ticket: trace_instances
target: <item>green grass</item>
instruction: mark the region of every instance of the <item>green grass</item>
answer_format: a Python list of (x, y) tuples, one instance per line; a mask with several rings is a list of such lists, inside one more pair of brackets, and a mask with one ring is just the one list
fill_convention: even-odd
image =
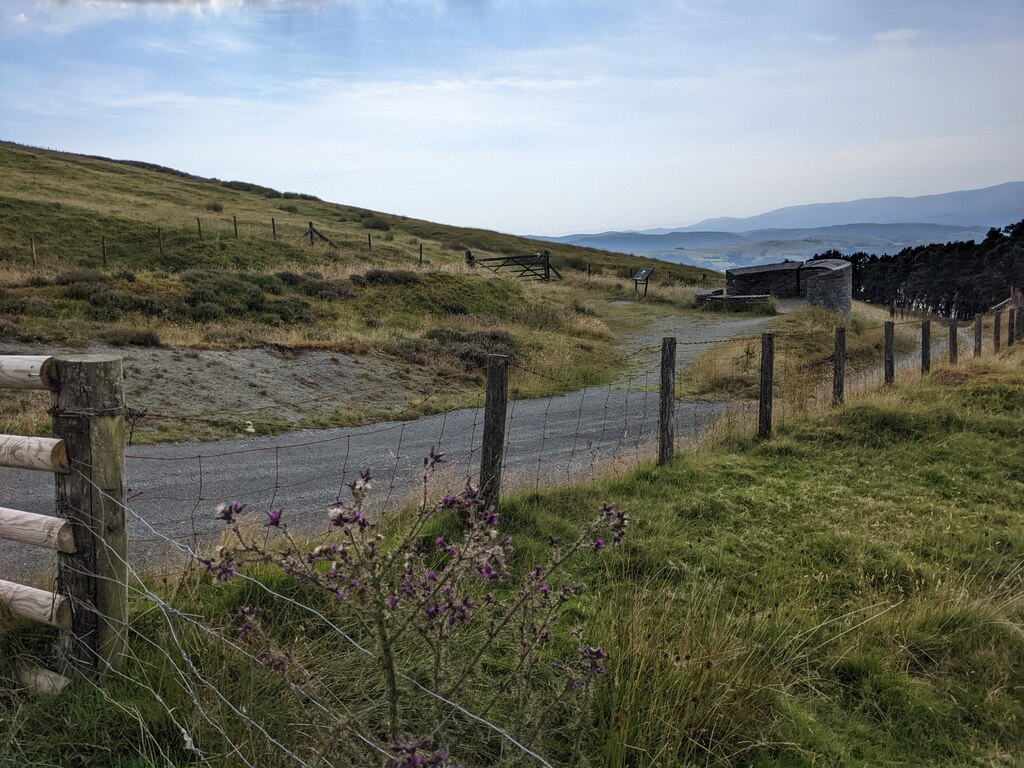
[[(816, 389), (831, 382), (835, 328), (846, 327), (847, 375), (881, 367), (884, 350), (884, 330), (876, 308), (857, 303), (852, 314), (847, 316), (818, 307), (805, 307), (774, 317), (766, 330), (775, 333), (775, 395), (801, 407), (817, 395)], [(759, 391), (759, 372), (761, 344), (760, 338), (725, 342), (713, 346), (697, 358), (679, 384), (680, 391), (687, 395), (714, 398), (757, 398)], [(898, 325), (894, 338), (894, 348), (898, 357), (915, 349), (917, 344), (917, 325)]]
[[(506, 499), (502, 515), (517, 544), (515, 568), (526, 569), (543, 557), (549, 535), (565, 539), (606, 499), (629, 511), (634, 523), (623, 547), (607, 556), (586, 555), (568, 575), (591, 585), (556, 632), (553, 647), (571, 653), (570, 625), (582, 624), (585, 639), (609, 650), (608, 672), (598, 687), (583, 744), (591, 765), (613, 766), (913, 766), (1020, 765), (1024, 749), (1024, 524), (1019, 510), (1024, 491), (1024, 353), (1018, 348), (1000, 357), (937, 370), (926, 380), (861, 397), (843, 409), (792, 420), (767, 442), (733, 438), (664, 467), (647, 466), (622, 477)], [(232, 637), (231, 616), (240, 605), (263, 604), (268, 630), (293, 661), (292, 673), (282, 680), (178, 621), (181, 639), (210, 681), (307, 759), (357, 766), (370, 760), (346, 726), (381, 721), (381, 685), (371, 668), (318, 620), (239, 581), (215, 587), (194, 575), (152, 587), (173, 598), (176, 606)], [(159, 612), (136, 600), (127, 679), (106, 680), (102, 691), (82, 682), (56, 698), (32, 698), (8, 689), (0, 694), (0, 754), (13, 764), (116, 765), (118, 760), (160, 765), (161, 750), (176, 765), (189, 760), (175, 725), (143, 685), (152, 686), (208, 753), (224, 755), (223, 738), (199, 715), (160, 648), (176, 651)], [(522, 736), (554, 697), (551, 680), (540, 674), (526, 694), (529, 707), (495, 699), (495, 686), (509, 649), (498, 648), (461, 702)], [(452, 717), (441, 736), (466, 765), (522, 764), (486, 730)], [(198, 692), (212, 719), (260, 765), (288, 764), (251, 726), (247, 726), (206, 690)], [(572, 764), (572, 714), (555, 709), (529, 743), (559, 764)], [(47, 656), (51, 633), (24, 625), (1, 638), (4, 659)], [(265, 573), (269, 585), (324, 610), (365, 641), (360, 618), (305, 592), (289, 578)], [(408, 730), (419, 733), (438, 721), (435, 706), (409, 692)], [(416, 642), (399, 649), (401, 666), (417, 675), (430, 658)], [(333, 707), (337, 720), (314, 711), (286, 682), (299, 682)]]
[[(434, 344), (429, 335), (452, 327), (460, 332), (502, 332), (512, 337), (518, 362), (535, 369), (557, 365), (563, 392), (587, 384), (606, 383), (623, 371), (616, 359), (623, 333), (655, 315), (692, 310), (694, 285), (721, 283), (721, 275), (701, 269), (606, 252), (540, 242), (483, 230), (456, 228), (290, 194), (283, 196), (252, 184), (219, 182), (161, 168), (48, 151), (0, 142), (0, 343), (56, 343), (83, 346), (98, 340), (124, 345), (220, 349), (269, 345), (296, 350), (318, 348), (411, 363), (415, 379), (446, 381), (451, 403), (463, 401), (479, 382), (450, 382), (452, 374), (464, 372), (466, 355)], [(466, 248), (482, 257), (551, 251), (552, 263), (566, 278), (546, 284), (523, 281), (464, 266)], [(140, 424), (138, 440), (229, 436), (215, 424), (204, 425), (194, 434), (165, 424), (154, 429)], [(649, 298), (623, 307), (613, 302), (633, 298), (629, 270), (657, 264)], [(536, 379), (513, 382), (522, 396), (552, 390)], [(336, 247), (302, 238), (311, 221)], [(353, 406), (338, 414), (334, 424), (353, 423), (365, 415)], [(18, 403), (0, 394), (0, 411), (10, 411)]]

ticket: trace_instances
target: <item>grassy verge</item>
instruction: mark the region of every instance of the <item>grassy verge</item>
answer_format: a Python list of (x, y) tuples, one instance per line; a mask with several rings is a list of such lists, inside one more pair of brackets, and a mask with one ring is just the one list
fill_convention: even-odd
[[(775, 388), (777, 397), (788, 397), (796, 400), (807, 399), (811, 391), (831, 376), (835, 328), (846, 327), (847, 369), (850, 373), (881, 365), (884, 347), (884, 331), (875, 308), (859, 304), (849, 317), (817, 307), (805, 307), (773, 318), (768, 329), (775, 333)], [(759, 389), (760, 339), (751, 339), (718, 344), (710, 348), (697, 359), (680, 382), (680, 391), (687, 395), (715, 398), (757, 398)], [(916, 329), (908, 325), (897, 326), (894, 346), (897, 356), (911, 352), (916, 346)]]
[[(1018, 350), (954, 369), (940, 367), (926, 380), (862, 398), (844, 409), (791, 421), (770, 441), (739, 440), (620, 478), (508, 499), (502, 515), (516, 542), (515, 569), (526, 570), (543, 558), (549, 537), (568, 538), (604, 498), (629, 511), (634, 523), (623, 548), (607, 558), (587, 555), (569, 575), (591, 585), (552, 638), (554, 649), (572, 648), (571, 625), (580, 624), (587, 642), (605, 646), (610, 657), (584, 728), (583, 750), (592, 764), (611, 766), (1016, 765), (1024, 749), (1024, 523), (1018, 512), (1024, 486), (1020, 446), (1024, 431), (1024, 355)], [(46, 656), (51, 633), (26, 626), (2, 637), (7, 684), (0, 696), (0, 764), (183, 766), (192, 758), (177, 727), (181, 722), (204, 751), (223, 755), (225, 734), (261, 766), (289, 763), (266, 739), (208, 690), (188, 691), (180, 681), (182, 643), (209, 682), (305, 759), (357, 766), (371, 759), (347, 728), (369, 722), (381, 706), (381, 685), (372, 667), (317, 619), (243, 581), (217, 586), (194, 576), (150, 586), (231, 639), (234, 613), (242, 605), (263, 605), (266, 631), (288, 655), (288, 674), (268, 672), (188, 624), (178, 626), (177, 644), (167, 635), (167, 618), (140, 599), (133, 604), (132, 660), (124, 678), (108, 679), (100, 689), (81, 682), (57, 698), (29, 698), (12, 688), (10, 664), (20, 655)], [(460, 702), (494, 719), (560, 764), (571, 764), (577, 718), (554, 706), (558, 692), (542, 670), (511, 700), (495, 695), (506, 657), (499, 647)], [(466, 765), (528, 764), (492, 734), (456, 717), (439, 734)], [(325, 612), (365, 643), (373, 639), (344, 605), (312, 597), (291, 579), (266, 573), (266, 584)], [(445, 714), (427, 699), (406, 723), (411, 732), (429, 731)], [(430, 653), (416, 641), (397, 649), (402, 667), (415, 673), (430, 664)], [(295, 686), (329, 704), (333, 714), (322, 718)], [(478, 627), (458, 640), (472, 650)], [(529, 714), (551, 712), (540, 724)]]

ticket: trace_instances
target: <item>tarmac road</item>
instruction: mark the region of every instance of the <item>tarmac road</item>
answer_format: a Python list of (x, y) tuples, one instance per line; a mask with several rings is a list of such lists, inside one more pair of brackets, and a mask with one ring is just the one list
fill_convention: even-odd
[[(478, 469), (483, 416), (479, 406), (415, 420), (201, 444), (185, 443), (129, 447), (125, 455), (128, 496), (129, 560), (136, 569), (176, 568), (181, 556), (168, 539), (207, 551), (216, 545), (224, 525), (214, 517), (217, 503), (236, 498), (250, 505), (249, 517), (258, 522), (272, 506), (282, 508), (292, 531), (308, 536), (327, 529), (326, 504), (345, 492), (344, 485), (368, 466), (374, 475), (368, 510), (376, 515), (423, 496), (423, 459), (433, 446), (449, 459), (429, 481), (429, 498), (457, 488)], [(512, 401), (509, 408), (506, 437), (504, 490), (520, 489), (566, 483), (625, 468), (651, 453), (658, 426), (658, 344), (663, 336), (675, 336), (679, 343), (676, 360), (681, 370), (706, 348), (699, 343), (756, 335), (767, 318), (708, 316), (663, 317), (629, 340), (638, 360), (633, 375), (614, 384), (544, 399)], [(50, 474), (0, 468), (0, 505), (48, 515), (54, 513), (53, 481)], [(8, 542), (0, 542), (0, 575), (6, 579), (50, 586), (55, 572), (55, 554)], [(728, 402), (677, 402), (677, 440), (694, 439)]]

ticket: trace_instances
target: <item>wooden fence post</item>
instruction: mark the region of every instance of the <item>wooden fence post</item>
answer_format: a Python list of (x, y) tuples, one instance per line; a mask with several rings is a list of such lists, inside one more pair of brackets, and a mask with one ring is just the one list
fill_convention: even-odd
[(833, 363), (833, 406), (843, 405), (845, 398), (845, 374), (846, 352), (846, 327), (836, 327), (835, 332)]
[(999, 352), (1001, 348), (1001, 322), (1002, 312), (996, 312), (994, 316), (994, 330), (993, 334), (994, 350), (995, 354)]
[(1016, 314), (1016, 336), (1018, 340), (1024, 339), (1024, 308), (1018, 307)]
[(107, 252), (106, 239), (105, 235), (101, 235), (102, 260), (102, 264), (105, 268), (107, 265)]
[(232, 219), (233, 217), (234, 238), (238, 239), (238, 237), (237, 216), (233, 214)]
[(493, 506), (497, 509), (500, 499), (501, 476), (506, 420), (508, 388), (508, 357), (504, 355), (489, 355), (487, 359), (484, 424), (480, 471), (480, 487), (485, 508)]
[(419, 266), (421, 266), (422, 268), (423, 262), (423, 245), (421, 242), (419, 245)]
[(886, 321), (884, 328), (884, 376), (885, 384), (890, 385), (894, 383), (894, 322)]
[(974, 357), (979, 357), (982, 355), (983, 337), (983, 328), (982, 330), (983, 316), (979, 313), (975, 318), (975, 326), (974, 330), (975, 334), (974, 341)]
[(276, 222), (274, 217), (273, 216), (271, 220), (272, 228), (272, 237), (275, 242), (276, 240)]
[(31, 247), (32, 261), (33, 267), (38, 267), (36, 245), (33, 235), (31, 238)]
[(125, 432), (122, 359), (114, 356), (84, 355), (54, 358), (53, 374), (55, 385), (52, 410), (53, 434), (66, 444), (69, 473), (56, 476), (57, 511), (71, 526), (76, 551), (58, 554), (58, 590), (71, 601), (72, 629), (62, 637), (62, 650), (66, 659), (89, 668), (118, 667), (124, 654), (127, 611), (127, 542), (125, 520), (124, 454)]
[(676, 341), (675, 337), (666, 337), (662, 339), (661, 354), (660, 398), (659, 407), (659, 442), (658, 465), (671, 463), (674, 456), (675, 428), (675, 385)]
[(763, 333), (761, 354), (758, 429), (759, 438), (766, 439), (770, 437), (772, 425), (773, 374), (774, 370), (774, 333)]
[(201, 226), (201, 221), (199, 216), (197, 216), (196, 218), (197, 224), (198, 234), (198, 238), (201, 242), (203, 238)]
[(372, 233), (367, 233), (368, 246), (368, 250), (372, 250)]
[(923, 376), (930, 371), (930, 341), (931, 321), (928, 319), (922, 320), (921, 337), (921, 372)]
[(949, 362), (955, 365), (958, 361), (958, 324), (956, 319), (951, 319), (949, 322)]
[(161, 259), (164, 255), (164, 250), (162, 234), (162, 230), (158, 227), (157, 231), (158, 237), (159, 255), (160, 253)]

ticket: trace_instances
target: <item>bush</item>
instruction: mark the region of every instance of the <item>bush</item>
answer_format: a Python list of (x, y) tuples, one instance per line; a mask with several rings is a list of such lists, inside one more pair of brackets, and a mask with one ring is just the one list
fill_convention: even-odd
[(387, 221), (380, 217), (374, 216), (366, 217), (362, 222), (362, 227), (369, 229), (383, 231), (387, 231), (391, 228)]
[(276, 207), (280, 210), (285, 212), (294, 213), (298, 213), (298, 207), (293, 204), (282, 204)]
[(205, 208), (207, 211), (219, 213), (224, 211), (223, 206), (220, 202), (216, 201), (211, 201), (206, 204)]
[(423, 280), (417, 273), (407, 270), (393, 270), (371, 269), (363, 275), (353, 275), (349, 280), (356, 285), (372, 284), (377, 285), (400, 285), (409, 286), (422, 284)]
[(134, 312), (149, 315), (157, 315), (161, 308), (160, 303), (152, 299), (135, 295), (124, 291), (108, 289), (99, 291), (91, 295), (88, 300), (91, 305), (89, 309), (89, 315), (96, 319), (103, 319), (110, 320), (117, 319), (126, 314)]
[(162, 345), (159, 336), (155, 331), (138, 329), (111, 329), (103, 334), (103, 339), (116, 346), (125, 346), (158, 347)]

